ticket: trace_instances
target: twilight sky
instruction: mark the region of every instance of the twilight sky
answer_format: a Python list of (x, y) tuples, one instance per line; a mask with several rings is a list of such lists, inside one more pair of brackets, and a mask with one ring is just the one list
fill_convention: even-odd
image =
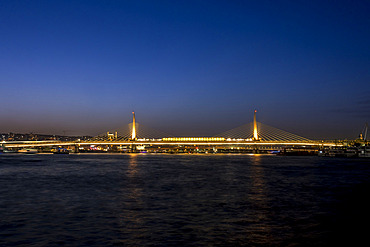
[(0, 0), (0, 133), (13, 132), (27, 132), (51, 134), (84, 135), (95, 135), (131, 123), (131, 112), (135, 110), (137, 120), (140, 124), (178, 136), (211, 136), (253, 121), (253, 110), (258, 109), (258, 121), (309, 138), (356, 138), (370, 117), (370, 1), (318, 1), (314, 0), (276, 1), (216, 1), (169, 0), (105, 1), (66, 1), (32, 1)]

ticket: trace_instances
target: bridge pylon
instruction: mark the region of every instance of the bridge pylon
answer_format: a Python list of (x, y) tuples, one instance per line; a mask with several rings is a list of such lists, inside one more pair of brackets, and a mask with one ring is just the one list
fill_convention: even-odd
[(135, 112), (132, 112), (133, 116), (132, 128), (131, 137), (132, 140), (136, 140), (136, 129), (135, 116)]
[(254, 124), (253, 134), (253, 138), (256, 142), (259, 138), (258, 137), (257, 123), (256, 118), (256, 114), (257, 110), (255, 110), (254, 113), (254, 122), (253, 120)]

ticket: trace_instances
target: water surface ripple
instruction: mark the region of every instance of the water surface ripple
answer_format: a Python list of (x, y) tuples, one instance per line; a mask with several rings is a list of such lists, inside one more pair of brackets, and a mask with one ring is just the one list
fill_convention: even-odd
[(284, 157), (264, 155), (163, 155), (141, 154), (109, 155), (10, 155), (0, 154), (0, 246), (327, 246), (339, 243), (354, 246), (358, 243), (367, 242), (366, 229), (361, 225), (369, 222), (369, 209), (370, 167), (369, 160), (310, 157)]

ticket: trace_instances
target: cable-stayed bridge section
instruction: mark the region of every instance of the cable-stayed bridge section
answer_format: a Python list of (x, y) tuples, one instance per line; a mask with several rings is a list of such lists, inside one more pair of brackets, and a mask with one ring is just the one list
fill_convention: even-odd
[(253, 122), (221, 133), (212, 137), (175, 137), (168, 134), (151, 128), (136, 122), (135, 112), (133, 112), (133, 122), (120, 128), (103, 133), (87, 140), (78, 140), (68, 142), (58, 141), (38, 141), (6, 142), (2, 143), (3, 149), (10, 150), (15, 150), (27, 148), (36, 148), (41, 149), (49, 147), (64, 147), (75, 152), (95, 151), (124, 152), (229, 152), (260, 152), (286, 149), (288, 147), (306, 149), (317, 149), (329, 146), (337, 146), (342, 144), (330, 142), (318, 141), (314, 141), (262, 123), (256, 121), (256, 110), (254, 114)]
[[(312, 143), (313, 141), (307, 138), (281, 130), (265, 124), (256, 121), (256, 128), (254, 128), (254, 123), (249, 123), (219, 134), (215, 136), (224, 137), (230, 139), (244, 139), (250, 141), (257, 140), (260, 142), (287, 142), (308, 143), (306, 142)], [(257, 135), (254, 133), (257, 128)]]

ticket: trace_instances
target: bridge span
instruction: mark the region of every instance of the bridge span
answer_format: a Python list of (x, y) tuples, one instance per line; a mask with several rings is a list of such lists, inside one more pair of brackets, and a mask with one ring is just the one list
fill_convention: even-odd
[(8, 148), (29, 148), (33, 147), (62, 146), (93, 146), (91, 145), (100, 146), (159, 146), (157, 147), (166, 146), (231, 146), (242, 146), (246, 147), (251, 146), (274, 146), (278, 147), (289, 146), (300, 147), (304, 146), (313, 147), (322, 147), (339, 146), (343, 145), (339, 143), (318, 141), (306, 142), (289, 142), (267, 141), (269, 142), (261, 141), (237, 141), (232, 140), (214, 141), (168, 141), (160, 139), (156, 140), (145, 140), (113, 141), (77, 141), (73, 142), (55, 141), (10, 141), (2, 143), (3, 147)]
[(134, 111), (133, 114), (133, 122), (127, 126), (126, 131), (121, 129), (96, 136), (87, 140), (61, 141), (52, 140), (38, 141), (4, 141), (0, 144), (4, 150), (17, 150), (27, 148), (36, 148), (40, 149), (55, 148), (61, 148), (72, 149), (76, 152), (98, 148), (104, 150), (117, 151), (130, 150), (128, 151), (143, 150), (149, 151), (170, 150), (191, 150), (195, 149), (212, 150), (280, 150), (286, 148), (295, 148), (318, 149), (326, 147), (341, 146), (342, 144), (329, 141), (315, 141), (260, 123), (256, 121), (256, 111), (254, 111), (253, 123), (247, 124), (233, 129), (212, 137), (162, 137), (167, 134), (163, 134), (159, 137), (151, 137), (153, 131), (149, 132), (145, 132), (145, 128), (140, 127), (136, 120)]

